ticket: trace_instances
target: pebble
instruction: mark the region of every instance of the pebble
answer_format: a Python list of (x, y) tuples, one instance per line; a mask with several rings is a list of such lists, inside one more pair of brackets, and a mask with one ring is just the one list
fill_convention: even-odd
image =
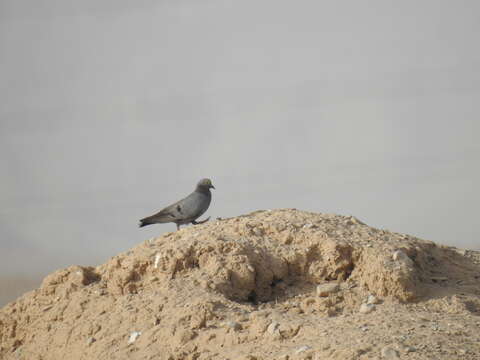
[(271, 334), (275, 334), (276, 331), (278, 331), (278, 327), (281, 325), (278, 322), (274, 321), (273, 320), (267, 328), (267, 332), (269, 332)]
[(305, 351), (312, 349), (312, 347), (307, 345), (306, 345), (299, 347), (295, 352), (295, 354), (298, 354)]
[(362, 303), (360, 307), (359, 312), (362, 313), (367, 314), (375, 310), (375, 305), (373, 304)]
[(130, 344), (136, 341), (137, 339), (141, 334), (141, 332), (135, 331), (131, 333), (128, 341), (128, 344)]
[(225, 324), (227, 327), (233, 329), (234, 331), (238, 331), (242, 329), (242, 327), (240, 323), (233, 321), (227, 321)]
[(252, 231), (254, 235), (258, 236), (262, 236), (263, 234), (263, 229), (259, 228), (254, 228)]
[(324, 284), (321, 284), (317, 286), (316, 291), (318, 296), (323, 297), (328, 297), (329, 294), (333, 293), (338, 292), (340, 288), (338, 283), (328, 283)]
[(158, 252), (155, 256), (154, 264), (154, 268), (157, 269), (158, 267), (158, 266), (161, 256)]
[(455, 251), (459, 254), (463, 256), (466, 256), (468, 254), (468, 250), (464, 249), (460, 249), (456, 248)]
[(398, 250), (394, 252), (392, 258), (396, 261), (402, 262), (409, 266), (413, 266), (413, 262), (409, 256), (404, 252), (402, 250)]
[(377, 304), (379, 303), (379, 299), (375, 296), (373, 295), (369, 295), (367, 299), (367, 304)]
[(416, 348), (415, 348), (411, 346), (406, 346), (404, 350), (405, 350), (406, 353), (411, 353), (416, 351)]
[(89, 337), (87, 340), (87, 345), (89, 346), (95, 342), (97, 340), (93, 337)]
[(397, 351), (394, 349), (390, 347), (385, 347), (381, 349), (381, 357), (385, 359), (392, 360), (399, 359), (399, 355)]

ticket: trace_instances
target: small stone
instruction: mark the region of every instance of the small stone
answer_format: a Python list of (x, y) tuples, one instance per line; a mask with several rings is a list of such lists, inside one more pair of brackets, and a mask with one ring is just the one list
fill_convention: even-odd
[(267, 332), (269, 332), (271, 334), (275, 334), (275, 332), (279, 331), (278, 328), (281, 325), (278, 322), (274, 321), (273, 320), (267, 328)]
[(360, 307), (359, 312), (362, 313), (367, 314), (375, 310), (375, 305), (373, 304), (362, 303)]
[(408, 266), (413, 266), (413, 262), (409, 256), (404, 252), (402, 250), (398, 250), (394, 252), (392, 256), (393, 260), (405, 263)]
[(95, 294), (100, 295), (98, 296), (103, 296), (107, 294), (107, 291), (105, 289), (101, 289), (96, 291), (95, 290)]
[(390, 347), (385, 347), (381, 349), (381, 357), (385, 359), (392, 360), (399, 359), (399, 355), (397, 351), (394, 349)]
[(312, 349), (312, 347), (307, 345), (306, 345), (299, 347), (295, 352), (295, 354), (298, 354), (306, 351)]
[(411, 346), (405, 346), (404, 350), (405, 350), (406, 353), (411, 353), (416, 351), (416, 348), (415, 348)]
[(466, 256), (468, 254), (468, 250), (464, 249), (461, 249), (455, 248), (455, 251), (459, 254), (463, 256)]
[(233, 331), (238, 331), (242, 329), (242, 325), (240, 323), (233, 321), (227, 321), (225, 324), (225, 326), (229, 328), (235, 330)]
[(89, 337), (87, 340), (87, 346), (89, 346), (93, 344), (96, 340), (94, 337)]
[(321, 284), (317, 286), (316, 291), (318, 296), (323, 297), (328, 297), (328, 295), (334, 293), (338, 292), (340, 288), (338, 283), (328, 283), (324, 284)]
[(141, 334), (141, 332), (135, 331), (131, 333), (128, 341), (128, 344), (130, 344), (136, 341), (137, 339)]
[(161, 254), (159, 253), (158, 252), (155, 256), (154, 264), (154, 268), (157, 269), (158, 267), (159, 262), (161, 258)]
[(373, 295), (369, 295), (367, 299), (367, 304), (378, 304), (380, 302), (378, 298), (377, 297)]
[(252, 233), (257, 236), (262, 236), (264, 233), (263, 229), (258, 227), (254, 227), (256, 228), (253, 228)]

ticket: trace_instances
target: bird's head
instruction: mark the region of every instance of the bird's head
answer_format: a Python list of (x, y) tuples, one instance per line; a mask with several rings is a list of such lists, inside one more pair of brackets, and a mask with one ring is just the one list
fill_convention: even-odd
[(214, 190), (215, 188), (212, 183), (210, 179), (206, 178), (205, 178), (203, 179), (202, 179), (198, 182), (197, 187), (199, 187), (207, 189), (213, 188)]

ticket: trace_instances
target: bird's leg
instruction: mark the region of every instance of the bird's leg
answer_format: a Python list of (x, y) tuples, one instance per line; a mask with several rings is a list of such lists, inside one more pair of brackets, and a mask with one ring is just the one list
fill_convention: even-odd
[(180, 230), (180, 224), (176, 223), (177, 229), (177, 231)]
[(203, 224), (204, 223), (208, 221), (209, 221), (210, 217), (208, 217), (208, 218), (202, 221), (198, 221), (198, 222), (194, 220), (191, 222), (193, 225)]

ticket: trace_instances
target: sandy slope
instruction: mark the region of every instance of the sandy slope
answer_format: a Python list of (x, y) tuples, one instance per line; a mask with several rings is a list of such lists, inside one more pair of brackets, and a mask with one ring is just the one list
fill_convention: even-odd
[(410, 236), (372, 228), (351, 217), (310, 213), (294, 210), (257, 211), (247, 215), (190, 227), (149, 240), (95, 268), (75, 266), (54, 273), (45, 278), (40, 288), (5, 306), (0, 312), (0, 359), (333, 359), (480, 359), (480, 253), (441, 246)]

